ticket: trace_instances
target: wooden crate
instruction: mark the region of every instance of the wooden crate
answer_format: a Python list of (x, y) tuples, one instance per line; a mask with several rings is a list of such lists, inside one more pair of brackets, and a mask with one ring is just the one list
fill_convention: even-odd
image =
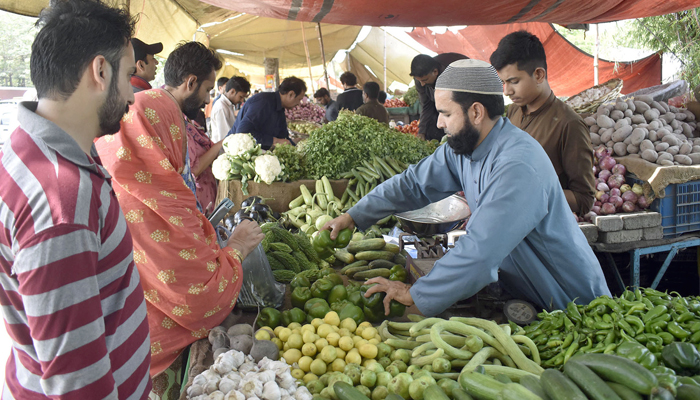
[[(251, 196), (258, 196), (269, 199), (265, 202), (275, 211), (281, 213), (289, 210), (288, 204), (301, 194), (300, 187), (303, 183), (313, 195), (315, 192), (315, 180), (301, 180), (287, 183), (279, 182), (275, 182), (269, 185), (264, 183), (248, 182), (248, 196), (242, 193), (242, 182), (237, 180), (227, 181), (219, 182), (217, 197), (217, 204), (227, 197), (233, 201), (234, 205), (230, 213), (236, 213), (240, 208), (240, 204), (247, 198)], [(341, 180), (331, 180), (331, 185), (333, 189), (335, 196), (340, 198), (346, 189), (348, 184), (348, 179)]]

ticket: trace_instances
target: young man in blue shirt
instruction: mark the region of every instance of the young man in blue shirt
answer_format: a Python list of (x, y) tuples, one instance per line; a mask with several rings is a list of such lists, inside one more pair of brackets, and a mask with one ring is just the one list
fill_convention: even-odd
[(273, 145), (281, 143), (294, 143), (289, 137), (285, 113), (285, 109), (291, 109), (298, 105), (303, 98), (307, 88), (304, 81), (295, 77), (287, 77), (280, 85), (278, 91), (272, 92), (263, 92), (255, 95), (245, 102), (238, 115), (235, 122), (228, 135), (239, 133), (251, 133), (264, 150), (269, 150)]

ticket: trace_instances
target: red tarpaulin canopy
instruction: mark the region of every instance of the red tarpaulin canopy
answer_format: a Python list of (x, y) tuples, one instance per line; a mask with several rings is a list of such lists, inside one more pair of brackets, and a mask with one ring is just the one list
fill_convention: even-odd
[(442, 0), (438, 1), (412, 0), (219, 0), (203, 0), (204, 2), (224, 8), (259, 16), (282, 19), (352, 25), (391, 26), (423, 26), (483, 25), (506, 24), (520, 22), (549, 22), (561, 24), (607, 22), (624, 19), (644, 17), (671, 13), (700, 6), (698, 0), (494, 0), (490, 1), (464, 0)]
[[(516, 24), (483, 26), (470, 26), (455, 33), (448, 31), (443, 34), (437, 34), (426, 28), (418, 28), (408, 34), (425, 47), (438, 53), (453, 52), (460, 53), (472, 58), (488, 61), (501, 38), (514, 31), (525, 30), (537, 36), (543, 43), (547, 57), (548, 79), (552, 89), (557, 96), (571, 96), (594, 86), (593, 57), (583, 52), (570, 43), (549, 24), (543, 23)], [(599, 84), (617, 77), (625, 82), (621, 93), (631, 93), (637, 90), (661, 84), (661, 58), (659, 54), (654, 54), (648, 57), (632, 62), (617, 63), (599, 60)]]

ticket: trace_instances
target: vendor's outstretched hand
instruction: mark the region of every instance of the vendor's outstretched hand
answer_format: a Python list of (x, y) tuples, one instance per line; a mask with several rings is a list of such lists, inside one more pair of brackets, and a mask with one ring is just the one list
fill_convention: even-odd
[(367, 281), (366, 284), (372, 284), (376, 283), (376, 285), (368, 289), (365, 294), (365, 297), (369, 297), (373, 294), (379, 292), (385, 292), (386, 294), (384, 299), (385, 315), (389, 315), (390, 311), (390, 303), (392, 299), (407, 306), (410, 306), (414, 304), (409, 290), (411, 286), (397, 281), (393, 281), (380, 277), (376, 277)]
[(346, 213), (330, 221), (323, 226), (321, 230), (331, 230), (330, 236), (332, 240), (335, 240), (341, 230), (346, 228), (353, 229), (355, 225), (353, 220), (350, 214)]
[(245, 219), (238, 224), (227, 243), (229, 247), (236, 249), (240, 251), (243, 259), (245, 259), (250, 252), (263, 240), (265, 236), (257, 223), (251, 220)]

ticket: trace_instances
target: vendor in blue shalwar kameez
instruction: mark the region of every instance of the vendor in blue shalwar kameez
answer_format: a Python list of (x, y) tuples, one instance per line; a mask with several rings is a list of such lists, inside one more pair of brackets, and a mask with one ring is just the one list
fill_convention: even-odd
[(438, 124), (448, 136), (448, 142), (437, 149), (435, 153), (385, 182), (366, 196), (345, 214), (328, 223), (324, 228), (331, 229), (333, 239), (341, 229), (355, 225), (363, 230), (389, 214), (418, 209), (460, 191), (464, 192), (472, 213), (466, 228), (466, 233), (446, 255), (437, 261), (430, 273), (411, 286), (382, 278), (375, 278), (367, 282), (379, 284), (367, 290), (367, 295), (380, 291), (387, 293), (385, 303), (387, 314), (389, 301), (394, 299), (408, 306), (415, 304), (425, 316), (437, 315), (459, 300), (469, 298), (491, 283), (498, 281), (514, 297), (529, 301), (545, 309), (562, 309), (572, 300), (585, 304), (598, 296), (610, 294), (600, 265), (572, 215), (555, 171), (546, 153), (537, 141), (502, 117), (504, 110), (501, 82), (495, 69), (486, 62), (468, 59), (454, 62), (439, 77), (436, 84), (435, 101), (439, 113)]

